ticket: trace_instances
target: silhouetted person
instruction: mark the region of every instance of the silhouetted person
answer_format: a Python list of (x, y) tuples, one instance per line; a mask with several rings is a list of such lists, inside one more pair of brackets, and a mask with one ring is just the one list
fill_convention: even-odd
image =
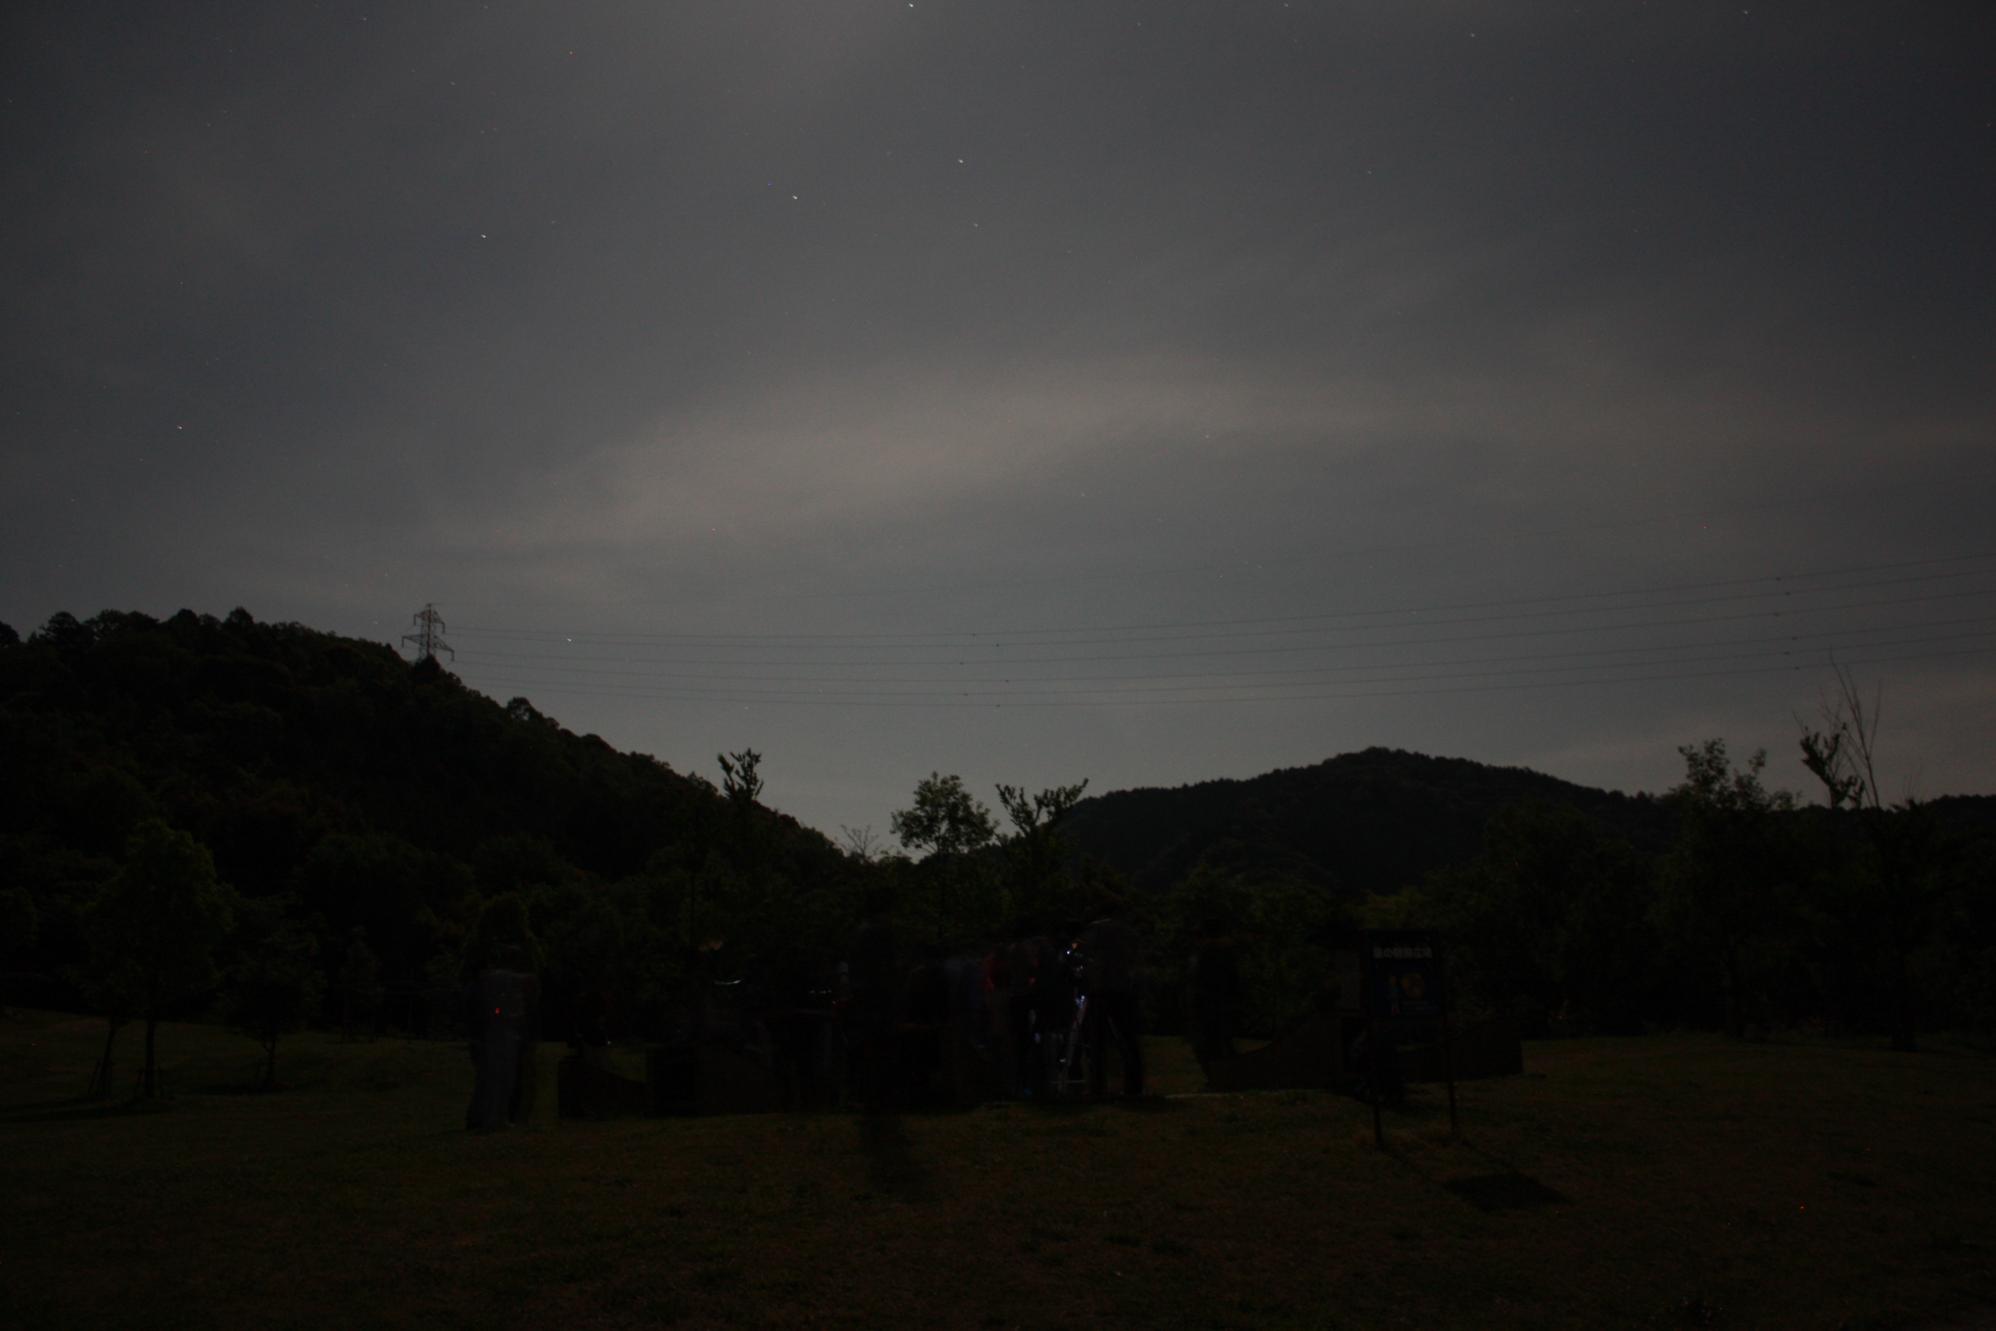
[(867, 899), (867, 918), (854, 935), (848, 962), (849, 1004), (848, 1008), (849, 1048), (857, 1081), (856, 1096), (869, 1110), (885, 1108), (894, 1079), (892, 1072), (898, 1056), (898, 1031), (905, 992), (898, 937), (888, 914), (892, 899), (876, 889)]
[(773, 1069), (777, 1076), (782, 1104), (789, 1109), (802, 1109), (820, 1100), (819, 1072), (823, 1059), (826, 1011), (819, 993), (812, 983), (811, 973), (793, 956), (776, 966), (771, 985), (769, 1026)]
[(1134, 929), (1122, 918), (1120, 906), (1112, 902), (1109, 912), (1089, 926), (1082, 938), (1088, 1010), (1084, 1032), (1090, 1055), (1090, 1093), (1100, 1100), (1106, 1093), (1106, 1047), (1113, 1037), (1122, 1067), (1124, 1096), (1135, 1098), (1144, 1094), (1144, 1072), (1136, 975), (1142, 947)]
[(900, 1070), (906, 1090), (924, 1103), (935, 1097), (935, 1077), (942, 1066), (951, 1010), (950, 977), (939, 947), (925, 944), (920, 961), (909, 975), (900, 1027)]
[(467, 1129), (492, 1130), (530, 1118), (537, 1090), (533, 1064), (536, 1050), (534, 1025), (538, 1015), (538, 980), (524, 968), (525, 957), (518, 947), (500, 948), (493, 965), (480, 972), (467, 990), (467, 1026), (476, 1075), (472, 1100), (467, 1112)]
[(1038, 1048), (1038, 1031), (1035, 1018), (1040, 961), (1047, 944), (1033, 924), (1021, 922), (1012, 941), (1000, 949), (993, 982), (1003, 1002), (1008, 1088), (1012, 1093), (1032, 1098), (1045, 1094), (1045, 1067)]
[(953, 1105), (966, 1106), (982, 1102), (991, 1096), (994, 1066), (993, 999), (983, 958), (975, 956), (960, 956), (947, 960), (943, 967), (948, 989), (948, 1011), (942, 1045), (947, 1098)]
[(1191, 959), (1190, 974), (1191, 1038), (1195, 1056), (1202, 1066), (1232, 1058), (1236, 1052), (1234, 1043), (1242, 991), (1238, 955), (1238, 943), (1224, 918), (1212, 917), (1203, 924)]
[(1054, 1065), (1056, 1038), (1070, 1035), (1076, 1014), (1077, 979), (1066, 944), (1079, 931), (1064, 925), (1056, 934), (1038, 934), (1028, 942), (1035, 954), (1033, 988), (1033, 1018), (1035, 1041), (1033, 1076), (1037, 1091), (1043, 1093), (1053, 1089), (1048, 1080), (1059, 1071)]

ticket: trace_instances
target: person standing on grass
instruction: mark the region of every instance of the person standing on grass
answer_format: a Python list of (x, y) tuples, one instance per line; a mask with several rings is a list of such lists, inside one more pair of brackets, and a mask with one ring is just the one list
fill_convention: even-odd
[(1106, 1091), (1106, 1045), (1113, 1034), (1123, 1074), (1123, 1094), (1130, 1099), (1142, 1096), (1144, 1089), (1144, 1065), (1141, 1040), (1137, 978), (1141, 947), (1136, 931), (1125, 919), (1126, 910), (1122, 902), (1108, 897), (1104, 914), (1088, 927), (1082, 938), (1082, 951), (1086, 965), (1086, 988), (1089, 1004), (1084, 1031), (1090, 1055), (1090, 1095), (1102, 1100)]
[(525, 950), (510, 945), (497, 949), (492, 965), (480, 971), (466, 991), (467, 1032), (475, 1067), (475, 1084), (465, 1126), (472, 1131), (491, 1131), (530, 1119), (536, 1092), (534, 1061), (536, 1055), (535, 1030), (539, 995), (538, 980), (526, 967)]
[(1236, 1054), (1234, 1039), (1242, 990), (1238, 957), (1238, 943), (1227, 919), (1214, 915), (1203, 923), (1191, 958), (1190, 983), (1192, 1042), (1195, 1055), (1202, 1068), (1231, 1058)]
[(505, 953), (518, 978), (520, 990), (520, 1008), (513, 1088), (508, 1103), (507, 1120), (512, 1125), (527, 1126), (531, 1121), (538, 1094), (538, 1042), (541, 1007), (540, 981), (526, 948), (512, 947)]
[(1035, 1012), (1038, 997), (1036, 991), (1042, 955), (1049, 948), (1035, 923), (1022, 920), (1014, 931), (1014, 938), (999, 951), (1000, 963), (997, 973), (1002, 995), (1008, 1089), (1011, 1094), (1030, 1099), (1044, 1096), (1046, 1086), (1045, 1067), (1039, 1051)]
[(1063, 920), (1054, 933), (1039, 933), (1029, 942), (1036, 954), (1033, 988), (1033, 1018), (1036, 1036), (1036, 1085), (1039, 1091), (1066, 1094), (1068, 1089), (1061, 1081), (1065, 1070), (1054, 1060), (1057, 1047), (1064, 1058), (1073, 1053), (1060, 1042), (1070, 1034), (1075, 1018), (1079, 991), (1069, 946), (1080, 932), (1076, 922)]
[(849, 952), (847, 971), (849, 990), (849, 1051), (857, 1081), (856, 1098), (866, 1109), (877, 1112), (888, 1108), (899, 1091), (899, 1026), (905, 994), (905, 984), (898, 933), (890, 916), (894, 898), (886, 890), (876, 887), (867, 893), (864, 921), (855, 934)]

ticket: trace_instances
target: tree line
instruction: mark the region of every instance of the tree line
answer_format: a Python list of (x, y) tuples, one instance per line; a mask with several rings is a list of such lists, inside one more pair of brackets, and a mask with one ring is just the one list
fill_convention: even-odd
[[(386, 648), (235, 612), (228, 616), (58, 615), (25, 640), (0, 624), (0, 964), (10, 1001), (102, 1013), (108, 1031), (96, 1082), (108, 1091), (120, 1030), (138, 1025), (145, 1051), (137, 1087), (156, 1090), (152, 1042), (164, 1016), (219, 1015), (258, 1041), (261, 1080), (275, 1082), (281, 1036), (311, 1021), (349, 1031), (451, 1032), (464, 979), (501, 948), (521, 948), (542, 973), (554, 1024), (587, 1007), (629, 1036), (658, 1036), (709, 981), (747, 981), (772, 1004), (820, 1003), (861, 914), (880, 905), (922, 946), (965, 955), (1018, 932), (1072, 929), (1114, 904), (1147, 935), (1151, 1029), (1181, 1028), (1187, 961), (1202, 934), (1221, 927), (1240, 942), (1247, 1029), (1272, 1035), (1325, 1002), (1331, 950), (1357, 925), (1418, 925), (1446, 930), (1461, 1004), (1515, 1017), (1529, 1034), (1703, 1024), (1741, 1034), (1795, 1024), (1879, 1034), (1910, 1048), (1924, 1029), (1996, 1030), (1996, 842), (1987, 799), (1890, 804), (1879, 791), (1878, 708), (1851, 681), (1796, 740), (1826, 799), (1819, 807), (1766, 785), (1764, 754), (1737, 760), (1718, 739), (1684, 747), (1685, 778), (1660, 800), (1613, 798), (1523, 772), (1464, 796), (1476, 765), (1379, 751), (1221, 791), (1155, 792), (1198, 843), (1105, 828), (1105, 811), (1137, 809), (1144, 791), (1088, 801), (1086, 780), (1038, 791), (996, 786), (1002, 822), (953, 775), (932, 772), (889, 819), (897, 852), (863, 827), (836, 844), (761, 804), (763, 755), (749, 749), (717, 756), (720, 783), (567, 731), (522, 697), (502, 705), (467, 689), (432, 660), (412, 666)], [(1248, 791), (1247, 812), (1213, 812)]]
[(660, 1038), (712, 981), (745, 984), (772, 1003), (820, 1002), (867, 904), (885, 902), (901, 928), (930, 947), (966, 948), (1026, 910), (1053, 917), (1072, 877), (1054, 831), (1086, 786), (998, 791), (1013, 828), (1004, 834), (955, 777), (924, 782), (894, 824), (907, 853), (885, 854), (870, 834), (843, 848), (762, 804), (762, 755), (751, 749), (717, 755), (719, 783), (569, 732), (521, 697), (501, 705), (468, 689), (431, 659), (410, 665), (389, 648), (285, 624), (264, 624), (240, 609), (227, 616), (57, 615), (26, 639), (0, 624), (0, 998), (103, 1015), (107, 1033), (93, 1084), (109, 1093), (122, 1031), (140, 1032), (139, 1094), (155, 1093), (157, 1024), (170, 1016), (225, 1019), (259, 1044), (261, 1081), (276, 1083), (281, 1037), (312, 1022), (360, 1036), (389, 1029), (436, 1036), (456, 1032), (464, 983), (503, 949), (517, 949), (542, 975), (550, 1035), (561, 1035), (585, 1009), (621, 1036)]
[(1490, 820), (1480, 854), (1366, 906), (1369, 922), (1436, 925), (1449, 929), (1459, 986), (1469, 1004), (1514, 1016), (1531, 1035), (1555, 1031), (1631, 1032), (1658, 1025), (1716, 1028), (1738, 1037), (1796, 1028), (1881, 1037), (1897, 1050), (1915, 1050), (1922, 1031), (1955, 1030), (1987, 1043), (1996, 1040), (1996, 825), (1988, 798), (1888, 801), (1880, 787), (1877, 692), (1867, 701), (1852, 676), (1839, 672), (1835, 695), (1816, 722), (1798, 722), (1797, 747), (1826, 798), (1821, 806), (1767, 783), (1765, 751), (1737, 758), (1720, 738), (1683, 746), (1684, 778), (1664, 797), (1676, 830), (1659, 854), (1645, 856), (1598, 821), (1571, 808), (1539, 803), (1519, 805)]

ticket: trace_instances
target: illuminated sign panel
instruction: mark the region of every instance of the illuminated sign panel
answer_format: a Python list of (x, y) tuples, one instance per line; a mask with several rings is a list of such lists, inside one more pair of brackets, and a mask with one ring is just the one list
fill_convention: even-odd
[(1441, 977), (1436, 949), (1430, 936), (1376, 931), (1366, 935), (1367, 959), (1369, 963), (1368, 1010), (1373, 1018), (1392, 1020), (1439, 1020), (1443, 1015)]

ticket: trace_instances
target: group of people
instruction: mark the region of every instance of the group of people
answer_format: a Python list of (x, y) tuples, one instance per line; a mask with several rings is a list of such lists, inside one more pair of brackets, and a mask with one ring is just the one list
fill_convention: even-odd
[(976, 954), (947, 956), (937, 947), (924, 948), (911, 966), (903, 960), (897, 928), (882, 911), (873, 911), (853, 939), (845, 971), (842, 1023), (848, 1066), (848, 1098), (872, 1109), (924, 1103), (970, 1103), (997, 1095), (1039, 1100), (1085, 1092), (1096, 1099), (1107, 1096), (1110, 1051), (1120, 1066), (1122, 1094), (1135, 1098), (1145, 1092), (1138, 983), (1140, 944), (1135, 930), (1112, 910), (1084, 926), (1049, 929), (1037, 922), (1023, 922), (1010, 939)]
[[(765, 1064), (775, 1083), (774, 1099), (790, 1107), (844, 1103), (874, 1110), (972, 1104), (999, 1097), (1039, 1100), (1108, 1096), (1110, 1062), (1118, 1064), (1122, 1096), (1140, 1098), (1146, 1089), (1139, 984), (1141, 945), (1137, 931), (1111, 906), (1089, 924), (1024, 922), (1001, 944), (951, 955), (935, 944), (912, 947), (884, 897), (875, 901), (853, 939), (838, 982), (821, 998), (772, 983), (701, 984), (675, 1045), (700, 1064), (693, 1051), (721, 1046)], [(464, 1020), (476, 1076), (466, 1127), (487, 1131), (528, 1122), (535, 1098), (535, 1051), (542, 1006), (540, 983), (522, 948), (499, 948), (464, 989)], [(590, 991), (562, 1004), (578, 1059), (599, 1075), (607, 1039), (607, 996)], [(698, 1071), (687, 1075), (688, 1103), (697, 1103)], [(654, 1102), (673, 1100), (655, 1087)]]

